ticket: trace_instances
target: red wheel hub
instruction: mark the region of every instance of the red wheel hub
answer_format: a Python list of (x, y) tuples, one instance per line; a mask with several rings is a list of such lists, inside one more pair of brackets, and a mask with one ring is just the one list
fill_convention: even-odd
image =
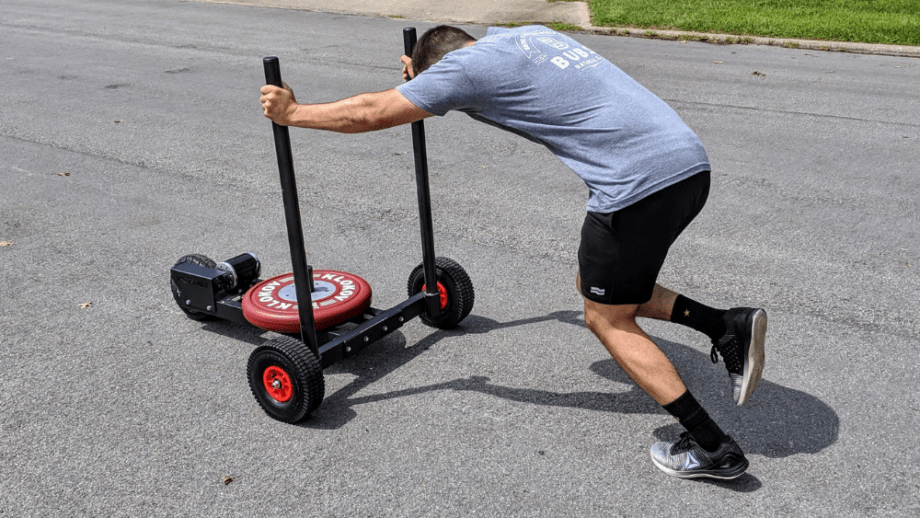
[(290, 400), (293, 394), (293, 386), (290, 378), (284, 369), (277, 366), (270, 366), (263, 371), (263, 383), (267, 394), (280, 403), (286, 402)]
[[(439, 294), (440, 309), (445, 310), (448, 305), (448, 297), (447, 290), (441, 282), (437, 282), (437, 287)], [(422, 285), (422, 291), (426, 291), (426, 285)]]

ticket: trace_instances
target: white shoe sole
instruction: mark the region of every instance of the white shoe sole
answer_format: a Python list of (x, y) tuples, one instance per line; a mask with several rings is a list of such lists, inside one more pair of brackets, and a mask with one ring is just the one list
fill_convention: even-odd
[(725, 470), (693, 470), (681, 471), (671, 469), (663, 465), (652, 455), (651, 460), (656, 467), (665, 473), (671, 476), (684, 479), (703, 478), (709, 478), (721, 480), (732, 480), (741, 476), (749, 468), (749, 463), (746, 458), (742, 464), (729, 471)]
[(739, 406), (745, 403), (751, 396), (755, 390), (763, 371), (765, 359), (765, 337), (767, 326), (767, 316), (764, 310), (758, 309), (750, 319), (750, 341), (747, 353), (744, 358), (743, 375), (740, 398), (735, 405)]

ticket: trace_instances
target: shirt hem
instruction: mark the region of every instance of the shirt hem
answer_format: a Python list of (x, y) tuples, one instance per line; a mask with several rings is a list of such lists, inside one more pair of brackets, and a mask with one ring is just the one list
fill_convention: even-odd
[(587, 211), (591, 212), (604, 214), (618, 211), (630, 206), (655, 193), (673, 185), (702, 172), (711, 170), (711, 165), (708, 163), (702, 163), (686, 170), (680, 174), (669, 178), (646, 189), (638, 193), (633, 194), (627, 198), (616, 203), (593, 206), (590, 201), (587, 206)]

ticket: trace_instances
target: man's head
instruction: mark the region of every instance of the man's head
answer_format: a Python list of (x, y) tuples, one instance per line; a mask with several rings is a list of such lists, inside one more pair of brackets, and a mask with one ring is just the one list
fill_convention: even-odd
[(425, 32), (419, 39), (413, 51), (412, 60), (412, 66), (415, 77), (436, 63), (448, 53), (473, 43), (477, 40), (461, 29), (445, 25), (440, 25)]

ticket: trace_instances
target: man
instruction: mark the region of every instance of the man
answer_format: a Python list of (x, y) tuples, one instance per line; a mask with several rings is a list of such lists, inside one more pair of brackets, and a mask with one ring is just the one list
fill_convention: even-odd
[(752, 394), (763, 371), (766, 312), (753, 308), (715, 309), (686, 298), (655, 283), (670, 246), (703, 207), (709, 192), (710, 165), (700, 140), (667, 105), (603, 57), (566, 36), (541, 26), (506, 29), (490, 28), (486, 37), (478, 41), (460, 29), (440, 25), (421, 36), (411, 58), (403, 56), (405, 84), (387, 91), (363, 94), (330, 104), (298, 105), (290, 88), (262, 87), (263, 114), (279, 124), (344, 132), (374, 131), (456, 110), (544, 145), (585, 181), (590, 192), (578, 255), (577, 287), (584, 298), (586, 324), (630, 377), (688, 430), (675, 442), (659, 442), (650, 448), (655, 466), (676, 477), (738, 478), (749, 464), (739, 446), (718, 427), (687, 389), (673, 365), (636, 323), (636, 316), (677, 322), (707, 334), (712, 341), (711, 360), (718, 362), (717, 351), (727, 366), (735, 404), (742, 405)]

